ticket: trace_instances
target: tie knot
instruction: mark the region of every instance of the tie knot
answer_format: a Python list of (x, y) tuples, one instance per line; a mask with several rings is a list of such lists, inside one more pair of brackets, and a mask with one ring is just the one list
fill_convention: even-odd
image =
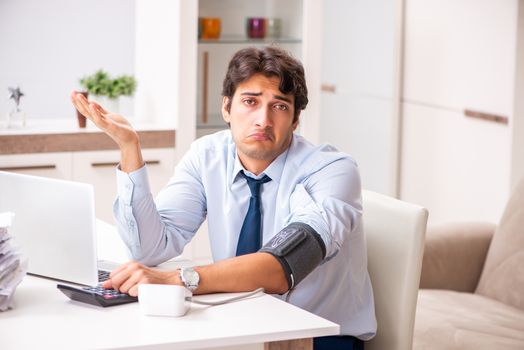
[(246, 179), (251, 192), (252, 197), (258, 197), (260, 192), (260, 188), (261, 184), (271, 181), (271, 178), (265, 174), (262, 178), (258, 179), (254, 179), (244, 174), (246, 173), (241, 172), (241, 173)]

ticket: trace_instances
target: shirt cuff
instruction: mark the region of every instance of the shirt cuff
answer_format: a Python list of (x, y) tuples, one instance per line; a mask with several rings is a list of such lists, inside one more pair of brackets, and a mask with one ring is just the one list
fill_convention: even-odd
[(149, 185), (147, 170), (145, 165), (141, 168), (130, 173), (122, 172), (119, 164), (116, 169), (117, 186), (118, 196), (126, 205), (131, 205), (138, 202), (149, 195), (151, 192)]

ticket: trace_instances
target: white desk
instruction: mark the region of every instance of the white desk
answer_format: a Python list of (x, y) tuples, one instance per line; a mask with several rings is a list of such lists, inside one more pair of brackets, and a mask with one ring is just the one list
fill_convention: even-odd
[[(27, 276), (17, 289), (14, 297), (15, 308), (6, 312), (0, 312), (0, 346), (1, 350), (22, 349), (114, 349), (120, 348), (133, 349), (186, 349), (209, 348), (307, 338), (338, 334), (339, 326), (331, 322), (267, 295), (220, 306), (208, 307), (193, 304), (187, 315), (178, 318), (145, 316), (141, 314), (137, 303), (105, 308), (101, 308), (71, 301), (57, 289), (55, 281), (31, 276)], [(207, 295), (198, 298), (216, 299), (224, 295)]]
[(338, 334), (339, 326), (268, 295), (221, 306), (203, 307), (193, 304), (188, 314), (182, 317), (156, 317), (142, 315), (136, 303), (107, 308), (100, 308), (71, 301), (56, 288), (56, 282), (28, 275), (15, 293), (15, 308), (7, 312), (0, 313), (0, 346), (3, 350), (18, 349), (109, 349), (125, 348), (140, 349), (194, 349), (276, 341)]

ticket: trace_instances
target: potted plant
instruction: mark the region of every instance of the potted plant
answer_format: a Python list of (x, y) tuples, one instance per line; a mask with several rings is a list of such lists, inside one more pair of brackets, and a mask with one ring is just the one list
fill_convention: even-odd
[(93, 74), (80, 79), (80, 84), (89, 94), (91, 99), (96, 101), (106, 109), (112, 112), (119, 113), (119, 100), (120, 96), (132, 96), (136, 89), (136, 81), (133, 76), (123, 75), (113, 79), (108, 73), (100, 69)]

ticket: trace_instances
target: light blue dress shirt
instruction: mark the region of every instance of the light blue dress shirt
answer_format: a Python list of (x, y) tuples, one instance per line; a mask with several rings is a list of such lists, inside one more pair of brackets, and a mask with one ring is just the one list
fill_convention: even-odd
[[(268, 168), (257, 177), (246, 171), (249, 176), (259, 178), (266, 174), (273, 180), (261, 186), (263, 245), (292, 221), (306, 223), (317, 231), (326, 245), (326, 257), (320, 265), (290, 292), (280, 297), (299, 307), (339, 324), (343, 334), (356, 336), (364, 340), (369, 339), (377, 332), (372, 289), (368, 272), (365, 240), (362, 227), (361, 183), (357, 165), (351, 157), (327, 145), (314, 146), (296, 133), (289, 148), (270, 164)], [(191, 240), (206, 217), (208, 221), (209, 239), (214, 261), (234, 257), (242, 224), (248, 209), (250, 193), (247, 182), (239, 173), (244, 169), (237, 156), (231, 133), (227, 130), (198, 139), (176, 167), (174, 175), (154, 200), (150, 191), (146, 167), (128, 174), (117, 169), (118, 195), (113, 208), (119, 232), (134, 259), (148, 265), (156, 265), (181, 254), (185, 245)]]

